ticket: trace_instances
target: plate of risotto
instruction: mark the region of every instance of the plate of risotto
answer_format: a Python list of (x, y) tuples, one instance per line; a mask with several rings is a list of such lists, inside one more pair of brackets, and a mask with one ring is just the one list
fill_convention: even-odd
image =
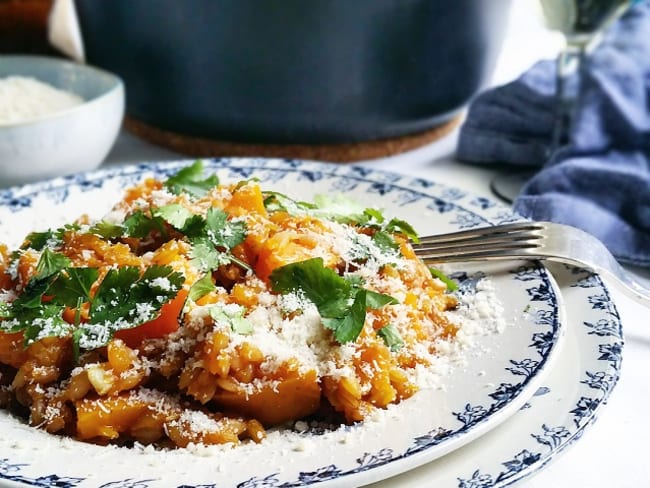
[(251, 159), (218, 159), (141, 164), (69, 177), (0, 192), (0, 486), (128, 487), (225, 487), (358, 486), (390, 477), (441, 457), (492, 430), (524, 406), (539, 388), (563, 343), (563, 309), (557, 287), (547, 269), (535, 262), (462, 264), (432, 268), (419, 261), (412, 247), (418, 236), (517, 220), (518, 216), (489, 201), (430, 181), (360, 167), (287, 160)]

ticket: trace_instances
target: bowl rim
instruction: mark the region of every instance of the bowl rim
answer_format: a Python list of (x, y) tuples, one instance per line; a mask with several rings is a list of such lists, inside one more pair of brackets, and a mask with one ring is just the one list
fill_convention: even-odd
[[(27, 120), (15, 122), (4, 122), (0, 121), (0, 130), (6, 129), (19, 128), (64, 117), (78, 111), (87, 110), (89, 106), (97, 105), (102, 101), (117, 92), (124, 92), (124, 82), (118, 75), (94, 66), (78, 62), (68, 59), (51, 56), (24, 54), (2, 54), (0, 57), (0, 62), (12, 60), (21, 61), (32, 61), (54, 65), (66, 65), (78, 70), (86, 71), (94, 76), (98, 75), (110, 79), (111, 85), (108, 89), (93, 97), (88, 99), (84, 99), (81, 104), (51, 113), (43, 115)], [(6, 76), (0, 76), (0, 79), (11, 76), (29, 76), (27, 75), (14, 75), (10, 74)], [(42, 80), (37, 80), (46, 83), (48, 83)], [(58, 89), (62, 88), (54, 87)]]

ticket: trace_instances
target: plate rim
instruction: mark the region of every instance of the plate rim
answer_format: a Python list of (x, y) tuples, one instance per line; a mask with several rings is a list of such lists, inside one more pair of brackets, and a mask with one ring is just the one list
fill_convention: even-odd
[[(42, 182), (29, 184), (0, 191), (0, 203), (16, 196), (23, 196), (42, 191), (48, 191), (80, 182), (86, 182), (92, 188), (92, 182), (105, 178), (128, 174), (132, 174), (152, 169), (157, 170), (161, 168), (171, 170), (192, 161), (185, 159), (170, 161), (152, 161), (86, 172), (79, 175), (57, 178)], [(267, 163), (272, 160), (284, 164), (294, 164), (312, 166), (319, 169), (328, 168), (331, 175), (341, 177), (341, 168), (345, 168), (345, 171), (358, 171), (363, 178), (372, 173), (379, 174), (400, 179), (408, 179), (412, 181), (428, 182), (440, 188), (453, 190), (457, 188), (426, 178), (418, 178), (408, 175), (353, 165), (342, 166), (311, 161), (293, 160), (281, 160), (270, 158), (206, 158), (205, 161), (215, 162), (219, 161), (222, 167), (231, 162), (254, 161)], [(509, 210), (506, 217), (514, 220), (521, 218)], [(484, 221), (492, 223), (489, 219), (483, 218)], [(424, 193), (428, 198), (432, 196)], [(256, 166), (263, 169), (263, 166)], [(471, 191), (466, 193), (471, 195)], [(503, 207), (504, 212), (507, 207)], [(549, 273), (549, 278), (553, 275)], [(347, 477), (342, 477), (347, 481)], [(405, 188), (404, 186), (396, 185)]]

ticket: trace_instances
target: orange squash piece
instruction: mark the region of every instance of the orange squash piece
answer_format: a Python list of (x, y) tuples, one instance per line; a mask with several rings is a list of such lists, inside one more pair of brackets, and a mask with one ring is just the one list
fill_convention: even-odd
[(120, 433), (125, 432), (145, 413), (148, 407), (147, 403), (125, 396), (114, 396), (100, 399), (83, 399), (76, 402), (77, 422), (77, 437), (81, 440), (87, 440), (99, 438), (108, 439), (115, 439), (119, 437)]
[(121, 330), (116, 333), (115, 337), (122, 340), (131, 348), (135, 348), (139, 347), (143, 340), (149, 338), (161, 338), (175, 331), (179, 328), (179, 323), (178, 318), (189, 293), (188, 289), (182, 288), (172, 300), (161, 307), (160, 315), (156, 318), (137, 327)]
[(256, 184), (248, 183), (234, 190), (231, 200), (228, 203), (225, 209), (228, 214), (235, 216), (240, 216), (249, 213), (253, 213), (265, 216), (268, 214), (264, 205), (264, 199), (260, 187)]
[(6, 364), (15, 368), (19, 368), (27, 359), (27, 352), (23, 345), (23, 332), (18, 332), (16, 333), (0, 333), (0, 363)]
[(214, 400), (221, 409), (228, 410), (256, 419), (266, 426), (277, 425), (292, 420), (303, 418), (316, 412), (320, 405), (321, 391), (316, 372), (312, 370), (302, 376), (296, 375), (280, 380), (276, 385), (270, 384), (263, 387), (252, 393), (247, 393), (243, 387), (236, 391), (219, 391), (214, 396)]

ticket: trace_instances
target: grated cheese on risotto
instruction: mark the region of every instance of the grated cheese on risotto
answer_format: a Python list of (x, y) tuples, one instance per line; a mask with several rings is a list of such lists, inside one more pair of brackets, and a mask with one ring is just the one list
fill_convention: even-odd
[(56, 88), (35, 78), (20, 76), (11, 76), (0, 79), (0, 124), (10, 124), (26, 122), (69, 109), (82, 104), (84, 100), (76, 94)]
[(214, 174), (205, 178), (199, 161), (163, 181), (150, 179), (128, 190), (103, 220), (90, 221), (86, 216), (61, 228), (28, 234), (18, 250), (0, 246), (0, 407), (24, 416), (28, 424), (51, 433), (93, 443), (142, 446), (181, 447), (262, 442), (269, 427), (298, 426), (313, 422), (348, 424), (376, 418), (377, 413), (412, 397), (420, 389), (435, 386), (487, 321), (498, 330), (498, 315), (485, 306), (494, 296), (487, 284), (467, 309), (414, 254), (410, 241), (417, 238), (408, 222), (385, 218), (377, 209), (346, 209), (339, 198), (329, 207), (326, 198), (313, 205), (262, 189), (254, 180), (222, 185)]

